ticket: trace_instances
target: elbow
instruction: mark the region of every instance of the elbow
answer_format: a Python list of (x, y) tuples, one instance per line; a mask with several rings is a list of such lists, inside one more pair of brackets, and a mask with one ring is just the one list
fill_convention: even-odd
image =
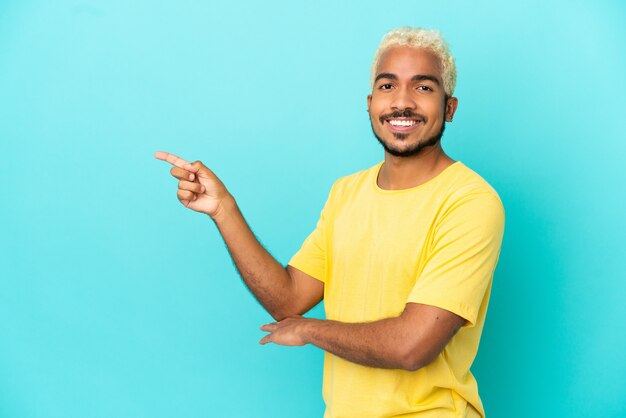
[(418, 359), (410, 357), (411, 358), (405, 358), (401, 359), (399, 366), (400, 369), (408, 371), (416, 371), (423, 367), (425, 365), (424, 362), (423, 362)]
[(273, 311), (268, 309), (268, 312), (276, 322), (279, 322), (291, 316), (287, 311), (281, 310), (273, 310)]
[(270, 312), (271, 317), (275, 320), (273, 321), (279, 322), (286, 318), (284, 315), (272, 312)]
[(280, 322), (287, 318), (291, 316), (291, 315), (286, 314), (282, 313), (271, 313), (272, 318), (277, 322)]
[(400, 369), (408, 371), (416, 371), (429, 364), (433, 361), (436, 357), (417, 349), (413, 347), (403, 350), (399, 355), (398, 363)]
[(266, 306), (266, 311), (278, 322), (283, 320), (289, 317), (301, 316), (307, 312), (311, 308), (302, 303), (294, 299), (294, 300), (285, 303), (285, 302), (272, 306)]
[(302, 315), (303, 312), (296, 309), (294, 309), (287, 307), (282, 308), (284, 309), (275, 309), (273, 310), (267, 309), (268, 313), (273, 317), (276, 322), (279, 322), (289, 317), (298, 316)]

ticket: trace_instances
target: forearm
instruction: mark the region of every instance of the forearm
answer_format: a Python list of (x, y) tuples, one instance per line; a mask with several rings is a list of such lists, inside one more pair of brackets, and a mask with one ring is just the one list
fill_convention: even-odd
[(293, 288), (291, 279), (287, 271), (259, 242), (245, 220), (234, 199), (230, 197), (225, 199), (219, 214), (213, 218), (241, 277), (246, 285), (262, 305), (274, 318), (279, 320), (294, 313), (289, 310), (289, 302), (293, 300)]
[(397, 369), (415, 370), (422, 365), (416, 362), (415, 353), (410, 350), (408, 342), (412, 341), (415, 337), (415, 329), (412, 335), (407, 331), (401, 318), (397, 317), (366, 323), (344, 323), (335, 321), (310, 319), (303, 324), (302, 335), (303, 341), (314, 345), (330, 353), (352, 362), (371, 367)]
[(321, 320), (298, 317), (291, 317), (279, 322), (263, 325), (260, 329), (269, 333), (261, 339), (260, 344), (274, 343), (284, 345), (299, 345), (312, 344), (326, 351), (349, 361), (367, 366), (381, 368), (396, 368), (414, 371), (432, 362), (444, 349), (450, 340), (466, 321), (466, 319), (442, 308), (416, 303), (408, 303), (400, 316), (364, 323), (347, 323), (329, 320)]

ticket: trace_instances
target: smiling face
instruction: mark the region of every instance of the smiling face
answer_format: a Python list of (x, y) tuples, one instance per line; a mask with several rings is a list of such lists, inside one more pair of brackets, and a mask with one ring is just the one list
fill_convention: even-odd
[(387, 152), (395, 156), (405, 157), (418, 154), (428, 147), (437, 146), (443, 133), (445, 121), (451, 121), (457, 106), (457, 98), (447, 98), (443, 88), (442, 71), (439, 59), (434, 53), (426, 49), (421, 49), (404, 46), (395, 46), (385, 50), (378, 63), (372, 94), (368, 96), (368, 110), (374, 133)]

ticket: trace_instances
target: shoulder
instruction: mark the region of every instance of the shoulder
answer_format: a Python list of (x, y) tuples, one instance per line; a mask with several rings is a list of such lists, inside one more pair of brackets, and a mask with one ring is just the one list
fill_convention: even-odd
[(451, 187), (450, 191), (457, 195), (476, 193), (483, 193), (491, 195), (499, 200), (501, 200), (496, 190), (479, 174), (458, 160), (454, 165), (456, 169), (450, 177), (449, 183)]
[(454, 171), (438, 191), (441, 201), (440, 221), (456, 218), (469, 223), (490, 223), (496, 225), (503, 225), (505, 216), (504, 206), (498, 193), (482, 176), (462, 163), (457, 161)]
[(440, 191), (442, 197), (450, 203), (457, 201), (475, 200), (477, 199), (493, 205), (503, 207), (502, 201), (496, 190), (479, 174), (458, 160), (454, 165), (455, 170), (451, 174), (443, 185)]

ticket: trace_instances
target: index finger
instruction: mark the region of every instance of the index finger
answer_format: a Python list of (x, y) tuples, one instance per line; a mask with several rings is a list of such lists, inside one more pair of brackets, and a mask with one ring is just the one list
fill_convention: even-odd
[(157, 151), (154, 155), (155, 158), (168, 162), (177, 167), (185, 169), (190, 169), (191, 163), (173, 154), (161, 151)]

